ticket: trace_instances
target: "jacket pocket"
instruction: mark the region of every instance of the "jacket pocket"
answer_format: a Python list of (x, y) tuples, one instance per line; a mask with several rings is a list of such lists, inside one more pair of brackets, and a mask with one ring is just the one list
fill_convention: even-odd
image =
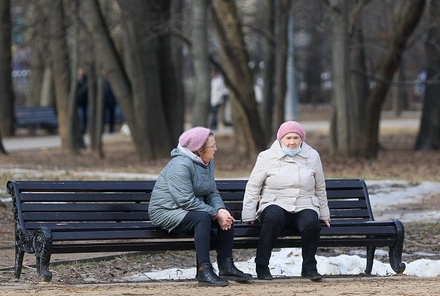
[(318, 198), (315, 196), (311, 196), (311, 201), (313, 206), (315, 206), (319, 208), (319, 204), (320, 206)]

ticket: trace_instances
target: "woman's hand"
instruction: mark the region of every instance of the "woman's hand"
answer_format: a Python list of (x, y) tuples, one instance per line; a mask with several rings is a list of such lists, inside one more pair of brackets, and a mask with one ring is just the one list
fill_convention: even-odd
[(232, 226), (232, 224), (235, 220), (231, 214), (225, 209), (220, 209), (214, 219), (217, 220), (222, 230), (229, 230)]
[(328, 227), (332, 226), (330, 225), (331, 221), (330, 218), (329, 220), (325, 220), (323, 221), (327, 227)]

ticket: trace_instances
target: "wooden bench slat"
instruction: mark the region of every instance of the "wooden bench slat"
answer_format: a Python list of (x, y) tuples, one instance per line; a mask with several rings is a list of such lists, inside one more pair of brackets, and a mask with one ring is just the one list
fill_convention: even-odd
[(148, 213), (148, 203), (135, 203), (129, 204), (125, 203), (101, 204), (90, 204), (92, 203), (84, 204), (86, 203), (80, 204), (78, 203), (66, 205), (62, 203), (53, 204), (40, 204), (42, 203), (35, 204), (29, 203), (22, 205), (22, 209), (23, 213), (28, 212), (33, 212), (37, 213), (44, 212), (97, 212), (97, 211), (104, 212), (116, 212), (120, 211), (129, 212), (141, 212)]
[(154, 181), (14, 181), (17, 188), (24, 192), (28, 191), (35, 192), (106, 192), (150, 192), (154, 186)]
[(111, 242), (103, 244), (99, 243), (80, 244), (64, 245), (53, 245), (52, 251), (58, 253), (76, 253), (107, 252), (113, 252), (117, 250), (121, 252), (150, 252), (167, 250), (171, 251), (184, 250), (189, 250), (194, 248), (194, 241), (184, 241), (176, 243), (170, 246), (168, 241), (140, 242), (126, 241), (122, 243), (115, 243)]
[[(65, 212), (45, 213), (44, 217), (40, 213), (32, 212), (23, 213), (23, 218), (29, 221), (57, 221), (61, 222), (70, 221), (111, 221), (115, 222), (122, 221), (141, 221), (147, 219), (147, 215), (145, 213), (133, 212), (93, 212), (95, 213), (87, 212)], [(80, 227), (80, 224), (77, 225)]]
[(116, 237), (118, 240), (131, 239), (149, 239), (157, 237), (157, 238), (164, 237), (164, 232), (155, 230), (111, 230), (105, 229), (107, 230), (93, 231), (86, 231), (86, 230), (79, 232), (53, 232), (53, 241), (63, 241), (86, 240), (115, 240)]
[(351, 198), (354, 200), (360, 199), (364, 199), (365, 192), (362, 190), (342, 190), (334, 191), (330, 190), (328, 191), (327, 192), (327, 197), (329, 201), (330, 201), (334, 199), (347, 199)]
[(328, 204), (331, 209), (342, 209), (361, 208), (367, 208), (365, 201), (359, 200), (340, 200), (336, 201), (334, 200), (330, 200), (329, 199)]
[[(135, 229), (148, 229), (152, 228), (157, 230), (157, 227), (152, 226), (150, 221), (139, 221), (131, 222), (127, 221), (116, 223), (109, 223), (96, 221), (92, 222), (82, 223), (81, 228), (85, 230), (94, 230), (98, 231), (104, 229), (128, 229), (126, 230)], [(60, 231), (78, 231), (78, 224), (66, 222), (62, 223), (48, 222), (29, 222), (25, 224), (28, 230), (34, 230), (42, 226), (50, 228), (53, 232)]]
[(53, 202), (63, 203), (70, 202), (87, 202), (91, 203), (104, 202), (144, 202), (150, 199), (150, 193), (130, 192), (123, 192), (109, 193), (105, 192), (93, 193), (83, 193), (79, 194), (72, 192), (59, 192), (35, 193), (23, 192), (21, 201), (24, 203), (26, 202), (30, 202), (34, 203), (39, 202), (41, 203), (46, 202), (46, 203)]
[(336, 220), (334, 219), (345, 218), (369, 218), (368, 211), (367, 209), (355, 209), (339, 210), (339, 209), (331, 212), (331, 219)]

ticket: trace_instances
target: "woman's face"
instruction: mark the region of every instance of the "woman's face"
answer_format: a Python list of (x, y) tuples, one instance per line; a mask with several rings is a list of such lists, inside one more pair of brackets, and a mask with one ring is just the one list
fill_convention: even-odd
[(207, 141), (204, 147), (199, 150), (199, 155), (204, 161), (208, 162), (214, 159), (214, 155), (217, 150), (215, 138), (212, 134), (211, 136), (209, 136)]
[(294, 133), (293, 132), (285, 135), (281, 140), (281, 144), (290, 150), (295, 150), (301, 146), (302, 142), (302, 140), (298, 133)]

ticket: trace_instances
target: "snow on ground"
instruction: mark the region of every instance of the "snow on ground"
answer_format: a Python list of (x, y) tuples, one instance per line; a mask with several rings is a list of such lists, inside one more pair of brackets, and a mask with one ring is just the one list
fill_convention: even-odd
[[(365, 269), (366, 258), (355, 255), (341, 255), (333, 257), (325, 257), (317, 255), (318, 267), (318, 271), (323, 275), (356, 275), (363, 274)], [(301, 271), (301, 251), (297, 248), (284, 248), (277, 252), (273, 252), (270, 263), (271, 272), (274, 277), (300, 277)], [(141, 274), (125, 277), (124, 280), (135, 281), (162, 280), (174, 280), (195, 279), (195, 268), (184, 269), (172, 268), (171, 269), (159, 270)], [(406, 268), (403, 274), (410, 276), (421, 277), (435, 277), (440, 276), (440, 260), (420, 259), (410, 263), (406, 262)], [(376, 276), (391, 276), (396, 274), (389, 265), (374, 259), (372, 274)], [(254, 258), (244, 262), (236, 262), (237, 268), (256, 277)], [(218, 271), (216, 263), (213, 263), (213, 267)]]

